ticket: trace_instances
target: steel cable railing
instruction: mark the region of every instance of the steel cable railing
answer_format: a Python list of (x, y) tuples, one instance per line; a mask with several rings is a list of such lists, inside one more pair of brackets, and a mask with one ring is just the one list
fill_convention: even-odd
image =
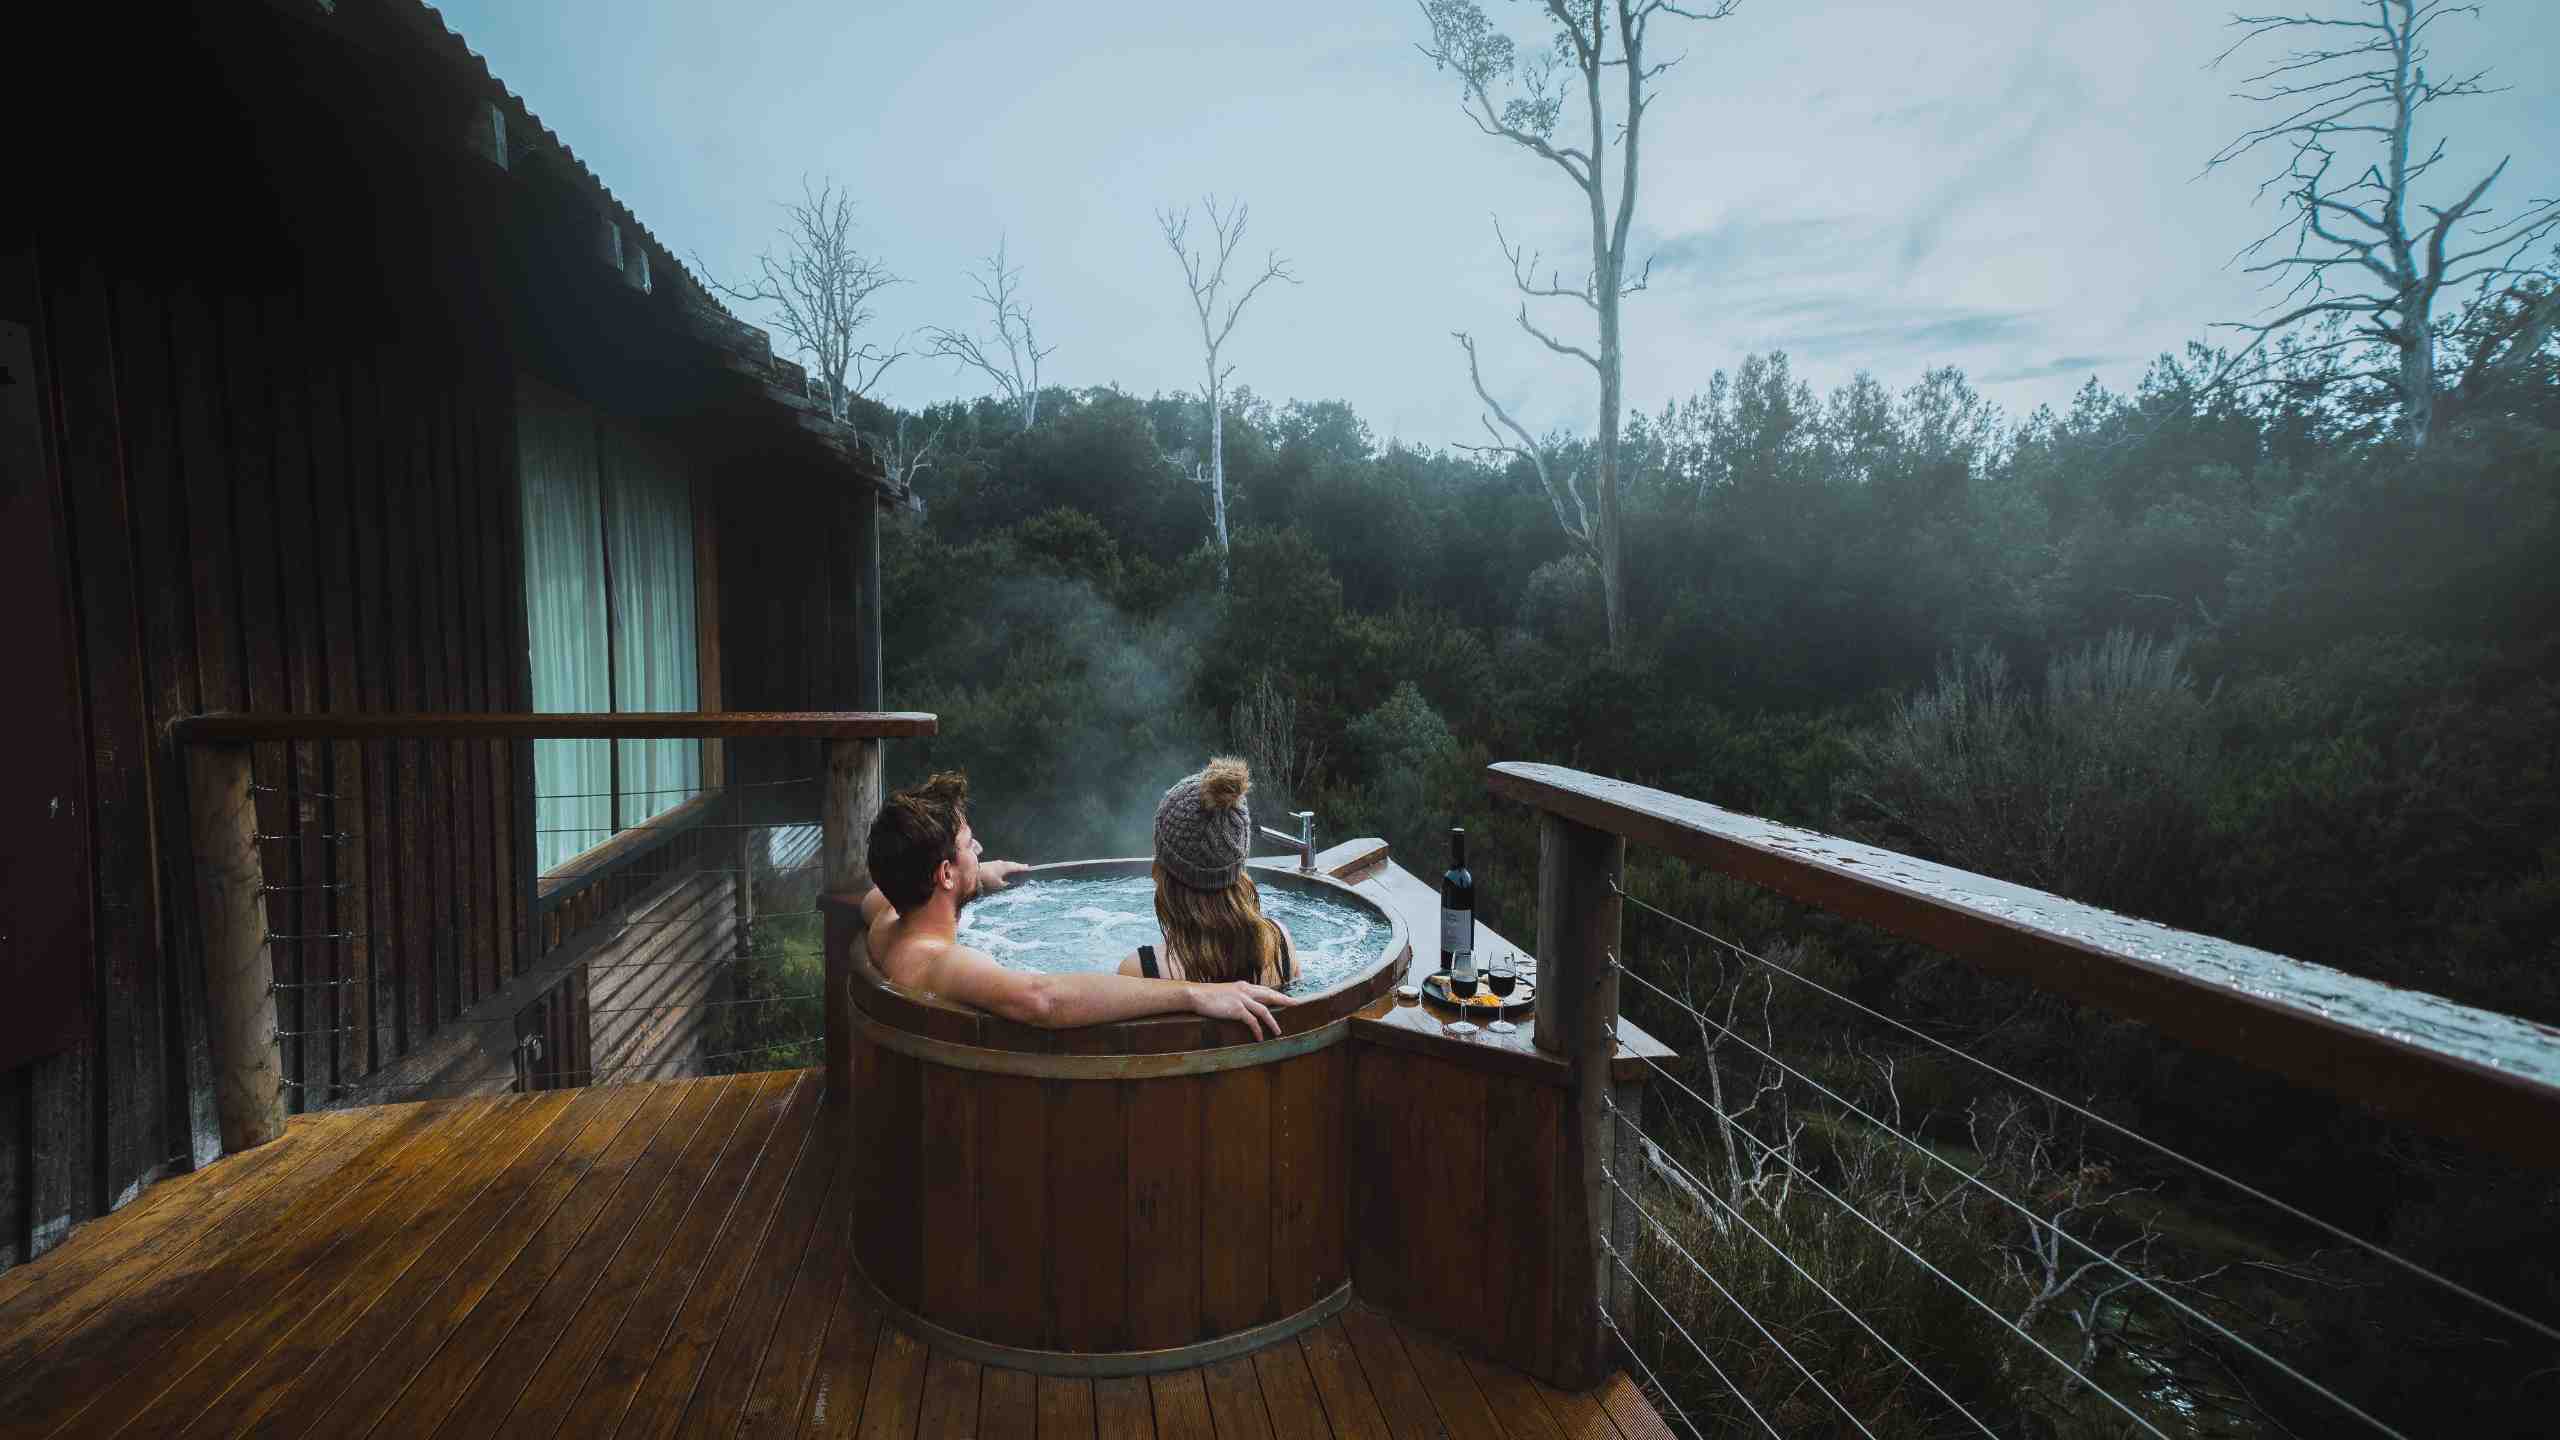
[[(781, 937), (769, 964), (816, 961), (818, 914), (803, 902), (821, 867), (820, 825), (809, 815), (821, 777), (806, 774), (729, 783), (540, 793), (529, 797), (537, 814), (565, 801), (651, 806), (660, 812), (629, 825), (514, 825), (519, 844), (539, 846), (546, 837), (584, 834), (617, 842), (528, 877), (517, 910), (479, 923), (526, 939), (560, 886), (611, 885), (566, 923), (552, 922), (552, 950), (574, 936), (591, 954), (557, 963), (526, 955), (477, 1001), (498, 1000), (510, 980), (553, 963), (560, 975), (533, 1003), (566, 1006), (565, 1020), (469, 1010), (491, 971), (455, 899), (469, 894), (430, 882), (428, 930), (400, 911), (406, 895), (373, 893), (376, 884), (417, 885), (416, 875), (384, 857), (407, 842), (406, 827), (430, 818), (414, 781), (386, 789), (379, 757), (346, 758), (329, 742), (288, 741), (275, 783), (250, 779), (265, 874), (256, 887), (272, 971), (263, 988), (281, 1009), (265, 1041), (284, 1050), (280, 1083), (291, 1108), (492, 1093), (493, 1089), (659, 1077), (811, 1052), (821, 991), (796, 969), (751, 972), (777, 993), (719, 995), (713, 975), (745, 976), (765, 951), (754, 943), (759, 925)], [(402, 1067), (486, 1070), (488, 1050), (431, 1056), (422, 1048), (457, 1030), (529, 1031), (517, 1040), (514, 1071), (457, 1078), (395, 1078)], [(569, 1047), (539, 1072), (541, 1029), (557, 1022), (572, 1026)], [(787, 909), (756, 914), (749, 891), (775, 885), (795, 896)], [(650, 932), (723, 933), (715, 955), (690, 942), (661, 943)], [(681, 1033), (715, 1041), (680, 1054), (648, 1054)], [(617, 1061), (589, 1025), (612, 1028), (614, 1049), (640, 1048), (642, 1055)], [(670, 908), (662, 899), (678, 881), (710, 887)], [(432, 1013), (386, 1022), (383, 1015), (424, 1004)], [(769, 1041), (738, 1044), (760, 1027), (785, 1031)], [(313, 780), (343, 770), (356, 788)], [(478, 864), (506, 864), (483, 844)], [(582, 1063), (591, 1042), (603, 1064)]]
[(1671, 1085), (1730, 1128), (1727, 1133), (1740, 1134), (1849, 1215), (1867, 1225), (1876, 1234), (2045, 1357), (2144, 1431), (2160, 1440), (2169, 1440), (2164, 1432), (2006, 1316), (1988, 1300), (1962, 1284), (1866, 1214), (1863, 1209), (1835, 1192), (1784, 1152), (1742, 1126), (1739, 1120), (1703, 1097), (1658, 1062), (1648, 1057), (1645, 1062), (1658, 1078)]
[(1612, 893), (1630, 904), (1775, 974), (1786, 978), (2000, 1080), (2016, 1086), (2266, 1206), (2465, 1301), (2497, 1315), (2556, 1344), (2560, 1344), (2560, 1327), (2545, 1323), (2453, 1279), (2410, 1260), (2152, 1138), (1870, 1006), (1791, 967), (1768, 958), (1624, 891), (1612, 882)]
[[(2007, 1206), (2033, 1226), (2043, 1226), (2060, 1241), (2067, 1241), (2089, 1256), (2092, 1263), (2109, 1268), (2299, 1384), (2394, 1440), (2408, 1440), (2401, 1432), (2159, 1286), (2151, 1280), (2015, 1199), (1880, 1119), (1726, 1025), (1709, 1018), (1631, 970), (1623, 971), (1630, 978), (1675, 1005), (1682, 1005), (1694, 1019), (1743, 1045), (1790, 1077), (1804, 1083), (1878, 1131), (1899, 1139), (1914, 1153), (1948, 1171), (1965, 1183)], [(1718, 1118), (1729, 1126), (1736, 1122), (1720, 1113)]]
[[(1719, 1207), (1726, 1216), (1758, 1240), (1777, 1258), (1957, 1413), (1987, 1437), (1994, 1434), (1991, 1428), (1843, 1299), (1802, 1266), (1785, 1248), (1751, 1223), (1744, 1211), (1706, 1184), (1667, 1147), (1648, 1134), (1621, 1110), (1613, 1097), (1605, 1097), (1602, 1105), (1614, 1124), (1624, 1126), (1653, 1150), (1694, 1192)], [(1638, 1204), (1638, 1212), (1667, 1239), (1671, 1238), (1661, 1222)], [(1623, 1183), (1611, 1172), (1604, 1171), (1610, 1185), (1624, 1195)], [(1704, 1267), (1683, 1249), (1682, 1254), (1703, 1271)]]
[[(1977, 1169), (1966, 1169), (1917, 1137), (1851, 1099), (1775, 1051), (1773, 1034), (1765, 1045), (1739, 1030), (1729, 1014), (1722, 1020), (1613, 956), (1609, 958), (1620, 976), (1696, 1025), (1699, 1033), (1717, 1047), (1730, 1040), (1772, 1068), (1774, 1084), (1799, 1084), (1838, 1107), (1839, 1124), (1852, 1117), (1869, 1133), (1886, 1139), (1924, 1164), (1954, 1177), (1955, 1185), (1947, 1194), (1980, 1193), (2026, 1223), (2031, 1243), (2059, 1255), (2066, 1244), (2075, 1260), (2051, 1263), (2075, 1266), (2063, 1291), (2065, 1299), (2081, 1275), (2104, 1272), (2111, 1288), (2141, 1292), (2222, 1344), (2289, 1382), (2372, 1433), (2406, 1440), (2406, 1432), (2269, 1349), (2169, 1288), (2196, 1282), (2163, 1281), (2123, 1262), (2127, 1247), (2105, 1250), (1989, 1181), (1990, 1162)], [(1815, 978), (1639, 898), (1618, 885), (1613, 877), (1608, 888), (1616, 898), (1667, 922), (1772, 975), (1786, 977), (1940, 1053), (1961, 1058), (1982, 1073), (2015, 1086), (2110, 1133), (2131, 1140), (2196, 1174), (2228, 1186), (2233, 1192), (2265, 1203), (2275, 1212), (2350, 1244), (2354, 1249), (2457, 1298), (2477, 1305), (2483, 1312), (2504, 1318), (2537, 1336), (2560, 1340), (2560, 1330), (2480, 1293), (2473, 1288), (2308, 1213), (2199, 1160), (2065, 1098), (1837, 990)], [(2163, 1434), (2156, 1425), (2126, 1405), (2123, 1399), (2035, 1337), (1984, 1296), (1967, 1287), (1918, 1252), (1864, 1210), (1855, 1200), (1842, 1196), (1797, 1161), (1792, 1144), (1778, 1145), (1764, 1138), (1746, 1122), (1759, 1097), (1736, 1113), (1732, 1107), (1720, 1106), (1660, 1061), (1649, 1058), (1644, 1062), (1671, 1093), (1684, 1097), (1715, 1121), (1731, 1145), (1735, 1136), (1752, 1148), (1757, 1162), (1778, 1164), (1845, 1213), (1855, 1217), (1909, 1259), (1917, 1263), (2069, 1375), (2074, 1383), (2103, 1400), (2147, 1434)], [(1742, 1206), (1727, 1198), (1678, 1159), (1674, 1150), (1635, 1125), (1634, 1120), (1611, 1103), (1607, 1106), (1615, 1124), (1625, 1125), (1681, 1183), (1665, 1187), (1665, 1194), (1678, 1194), (1713, 1205), (1723, 1217), (1736, 1222), (1816, 1290), (1831, 1305), (1888, 1350), (1891, 1355), (1981, 1433), (1994, 1433), (1978, 1415), (1960, 1403), (1905, 1354), (1889, 1344), (1873, 1325), (1784, 1251), (1784, 1246), (1749, 1221)], [(1778, 1344), (1768, 1325), (1678, 1240), (1674, 1231), (1627, 1187), (1628, 1178), (1612, 1174), (1608, 1182), (1660, 1240), (1702, 1278), (1811, 1383), (1815, 1383), (1860, 1433), (1870, 1433), (1865, 1423), (1788, 1348)], [(2247, 1403), (2265, 1414), (2253, 1399)], [(1683, 1337), (1695, 1341), (1682, 1326)]]

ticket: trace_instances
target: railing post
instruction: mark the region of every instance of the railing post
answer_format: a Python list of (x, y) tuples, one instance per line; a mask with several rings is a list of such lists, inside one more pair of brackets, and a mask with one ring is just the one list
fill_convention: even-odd
[[(858, 897), (868, 889), (867, 836), (882, 802), (881, 742), (875, 738), (826, 741), (823, 805), (822, 889), (827, 894)], [(852, 1092), (850, 938), (832, 932), (856, 921), (832, 907), (826, 911), (824, 1000), (826, 1092), (831, 1103), (842, 1103)]]
[(1611, 1283), (1614, 1208), (1607, 1178), (1615, 1146), (1609, 1111), (1619, 1003), (1620, 906), (1614, 886), (1624, 862), (1624, 838), (1542, 811), (1537, 936), (1541, 986), (1531, 1033), (1536, 1047), (1570, 1061), (1573, 1085), (1565, 1116), (1560, 1197), (1556, 1384), (1583, 1389), (1604, 1380), (1610, 1367), (1601, 1310), (1618, 1288)]
[(197, 894), (205, 956), (210, 1038), (216, 1064), (215, 1091), (221, 1139), (226, 1153), (248, 1149), (281, 1136), (285, 1121), (259, 833), (252, 784), (252, 747), (245, 743), (209, 743), (190, 746), (186, 758)]

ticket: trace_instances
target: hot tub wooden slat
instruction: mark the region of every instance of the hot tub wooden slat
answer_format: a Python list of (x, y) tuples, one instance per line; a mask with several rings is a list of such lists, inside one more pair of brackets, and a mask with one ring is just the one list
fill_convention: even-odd
[(912, 1310), (920, 1308), (923, 1261), (919, 1177), (922, 1147), (921, 1067), (910, 1058), (877, 1046), (859, 1045), (856, 1056), (867, 1057), (869, 1073), (856, 1109), (866, 1135), (866, 1169), (871, 1179), (855, 1209), (855, 1222), (864, 1239), (857, 1251), (875, 1283), (895, 1302)]
[(1339, 1155), (1347, 1047), (1334, 1047), (1272, 1066), (1272, 1184), (1271, 1317), (1298, 1312), (1330, 1292), (1348, 1276)]
[(1201, 1125), (1202, 1076), (1181, 1076), (1134, 1083), (1127, 1087), (1129, 1305), (1132, 1347), (1154, 1349), (1186, 1345), (1203, 1338), (1200, 1307)]
[(1296, 1062), (1213, 1073), (1203, 1077), (1203, 1238), (1202, 1317), (1204, 1337), (1230, 1333), (1279, 1317), (1270, 1309), (1273, 1244), (1272, 1179), (1275, 1166), (1272, 1091), (1274, 1073)]
[(1000, 1344), (1046, 1349), (1052, 1343), (1046, 1266), (1056, 1216), (1048, 1194), (1048, 1110), (1041, 1080), (979, 1072), (971, 1078), (977, 1085), (980, 1204), (978, 1285), (984, 1310), (976, 1334)]
[(919, 1066), (923, 1138), (917, 1182), (922, 1198), (919, 1217), (921, 1248), (930, 1261), (921, 1267), (922, 1313), (952, 1316), (959, 1328), (975, 1330), (982, 1321), (979, 1303), (980, 1090), (974, 1073)]
[(1086, 1336), (1089, 1349), (1110, 1350), (1128, 1348), (1128, 1134), (1124, 1092), (1119, 1086), (1053, 1081), (1045, 1082), (1050, 1113), (1049, 1193), (1058, 1234), (1077, 1236), (1076, 1244), (1050, 1247), (1050, 1292), (1061, 1342)]

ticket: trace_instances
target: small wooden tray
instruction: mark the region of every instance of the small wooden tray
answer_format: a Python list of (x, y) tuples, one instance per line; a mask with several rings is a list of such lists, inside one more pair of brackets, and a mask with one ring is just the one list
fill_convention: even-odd
[[(1512, 1018), (1531, 1011), (1536, 989), (1534, 981), (1523, 975), (1511, 996), (1502, 1001), (1500, 1007), (1503, 1018)], [(1434, 971), (1425, 977), (1421, 987), (1423, 996), (1438, 1005), (1459, 1008), (1461, 1004), (1448, 988), (1447, 975)], [(1464, 1004), (1465, 1018), (1475, 1018), (1481, 1013), (1489, 1014), (1494, 1007), (1486, 1002), (1492, 998), (1480, 976), (1477, 996)]]

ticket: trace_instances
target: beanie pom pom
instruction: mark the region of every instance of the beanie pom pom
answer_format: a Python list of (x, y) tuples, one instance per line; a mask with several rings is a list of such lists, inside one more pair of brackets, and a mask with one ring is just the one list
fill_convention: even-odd
[(1212, 760), (1202, 774), (1200, 789), (1204, 804), (1213, 809), (1228, 809), (1240, 804), (1250, 786), (1249, 768), (1241, 758), (1219, 757)]

